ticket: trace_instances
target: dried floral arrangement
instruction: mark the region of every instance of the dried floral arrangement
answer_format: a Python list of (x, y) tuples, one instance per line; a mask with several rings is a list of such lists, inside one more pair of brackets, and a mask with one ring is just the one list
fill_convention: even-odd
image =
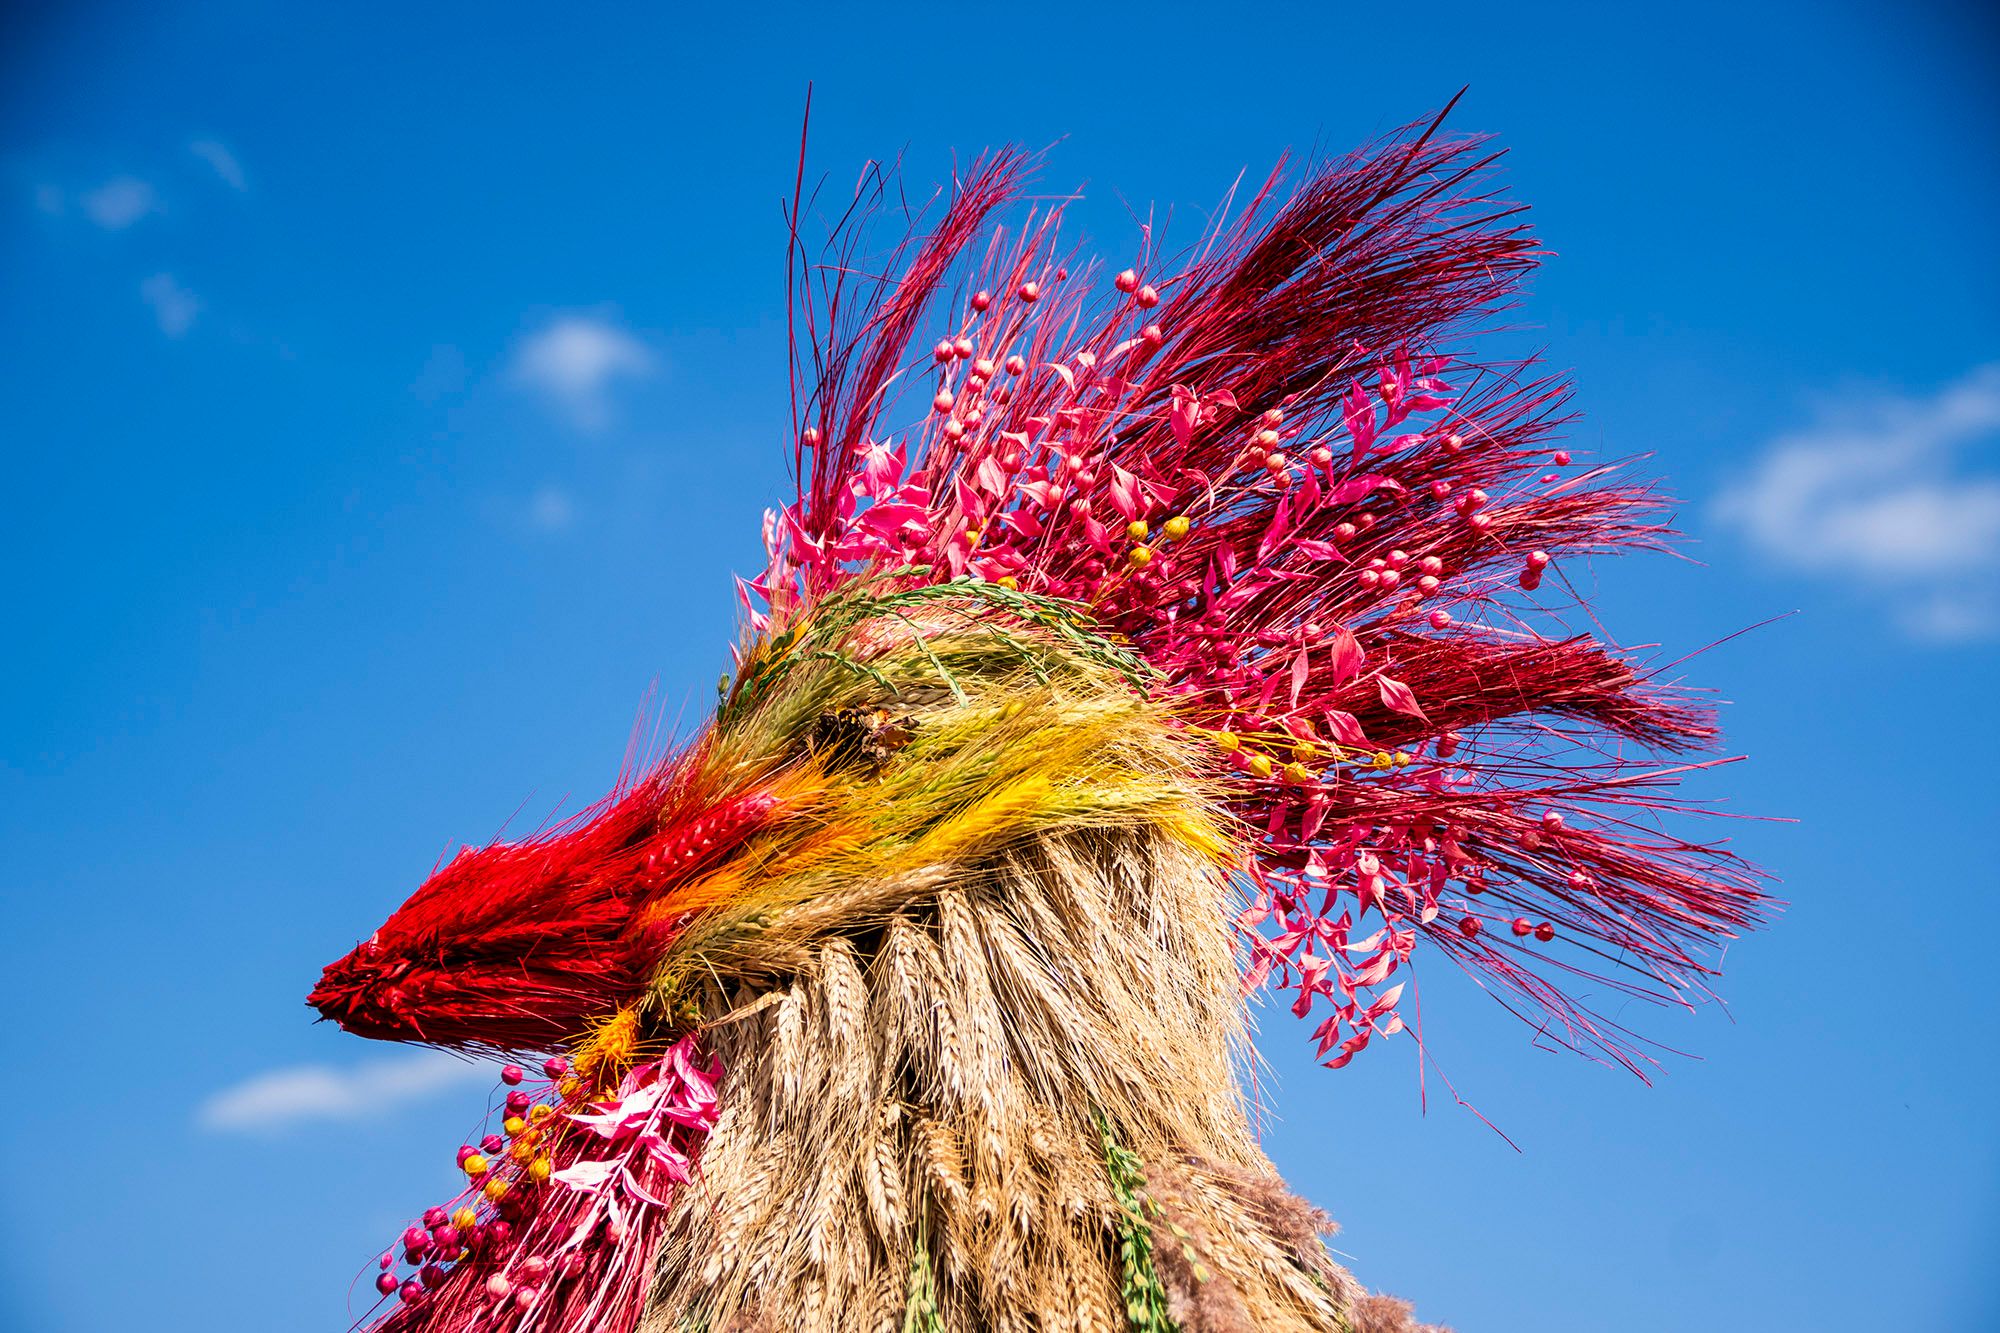
[(1288, 180), (1282, 170), (1184, 251), (1166, 255), (1149, 227), (1130, 267), (1102, 273), (1063, 248), (1060, 208), (1022, 204), (1023, 156), (987, 157), (877, 250), (878, 177), (810, 254), (795, 193), (789, 270), (798, 496), (765, 520), (769, 567), (742, 587), (745, 632), (711, 720), (673, 756), (629, 769), (604, 802), (540, 837), (460, 852), (318, 984), (310, 1003), (354, 1033), (507, 1057), (493, 1132), (458, 1151), (465, 1191), (426, 1213), (381, 1260), (372, 1328), (454, 1330), (1384, 1330), (1411, 1327), (1407, 1304), (1366, 1294), (1321, 1244), (1326, 1219), (1289, 1193), (1258, 1146), (1243, 1082), (1248, 1004), (1279, 991), (1332, 1068), (1404, 1028), (1404, 967), (1421, 947), (1464, 969), (1552, 1041), (1639, 1070), (1642, 1039), (1572, 997), (1572, 988), (1677, 1002), (1705, 988), (1717, 944), (1758, 923), (1765, 900), (1751, 868), (1670, 830), (1676, 785), (1715, 737), (1708, 710), (1617, 647), (1563, 623), (1587, 608), (1564, 574), (1578, 560), (1665, 543), (1662, 499), (1613, 467), (1579, 466), (1560, 445), (1568, 385), (1531, 365), (1480, 360), (1476, 338), (1539, 258), (1518, 206), (1498, 193), (1486, 144), (1441, 133), (1440, 118)]

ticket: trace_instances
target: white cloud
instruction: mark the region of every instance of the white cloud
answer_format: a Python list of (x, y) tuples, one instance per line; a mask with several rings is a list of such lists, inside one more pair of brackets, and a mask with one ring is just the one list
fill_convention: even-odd
[(190, 328), (201, 308), (200, 300), (170, 274), (162, 272), (145, 279), (140, 285), (140, 296), (153, 310), (161, 331), (171, 338), (181, 338)]
[(650, 377), (656, 367), (652, 353), (629, 333), (606, 319), (580, 315), (560, 316), (519, 343), (511, 366), (516, 380), (545, 396), (578, 426), (589, 430), (603, 426), (608, 418), (608, 401), (610, 386), (619, 381)]
[(2000, 363), (1982, 366), (1928, 398), (1879, 393), (1827, 405), (1810, 427), (1779, 437), (1716, 499), (1715, 514), (1781, 567), (1842, 580), (1891, 601), (1903, 626), (1919, 637), (1957, 639), (1981, 636), (2000, 624), (2000, 418)]
[(196, 1111), (196, 1122), (205, 1129), (221, 1132), (271, 1132), (312, 1120), (359, 1120), (383, 1116), (399, 1107), (456, 1087), (493, 1080), (493, 1068), (437, 1051), (373, 1061), (342, 1070), (320, 1065), (300, 1066), (263, 1073), (212, 1095)]
[(123, 230), (156, 210), (158, 206), (156, 193), (150, 184), (134, 177), (120, 175), (81, 195), (81, 202), (86, 214), (96, 225), (107, 230)]
[(247, 182), (240, 164), (226, 146), (214, 140), (197, 140), (189, 143), (189, 151), (206, 161), (218, 177), (233, 189), (240, 192), (247, 190)]
[(528, 524), (535, 530), (546, 533), (560, 532), (570, 527), (575, 519), (575, 503), (566, 491), (554, 486), (542, 486), (530, 500), (527, 512)]

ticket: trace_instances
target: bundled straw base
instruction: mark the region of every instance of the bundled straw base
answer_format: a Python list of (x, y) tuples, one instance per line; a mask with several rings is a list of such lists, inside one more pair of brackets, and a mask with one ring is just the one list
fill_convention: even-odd
[[(1169, 1317), (1184, 1330), (1347, 1329), (1358, 1290), (1318, 1242), (1325, 1218), (1289, 1194), (1253, 1141), (1235, 1071), (1244, 1049), (1238, 975), (1224, 927), (1227, 885), (1212, 863), (1157, 833), (1090, 831), (1041, 837), (962, 874), (927, 873), (851, 895), (864, 909), (787, 980), (734, 994), (740, 1019), (712, 1027), (708, 1037), (729, 1072), (723, 1115), (705, 1148), (700, 1177), (675, 1203), (644, 1330), (1065, 1330), (1100, 1333), (1140, 1326), (1125, 1238), (1137, 1225)], [(1106, 1139), (1136, 1159), (1143, 1184), (1122, 1192), (1107, 1165)]]

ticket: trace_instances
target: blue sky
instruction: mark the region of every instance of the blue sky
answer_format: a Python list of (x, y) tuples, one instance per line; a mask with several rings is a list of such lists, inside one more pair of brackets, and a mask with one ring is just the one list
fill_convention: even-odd
[(1787, 916), (1730, 952), (1726, 1008), (1646, 1016), (1647, 1031), (1700, 1059), (1668, 1059), (1654, 1085), (1538, 1050), (1507, 1017), (1422, 970), (1429, 1035), (1456, 1087), (1521, 1148), (1437, 1094), (1421, 1109), (1413, 1049), (1394, 1043), (1328, 1074), (1281, 1011), (1266, 1019), (1274, 1158), (1346, 1227), (1336, 1243), (1361, 1276), (1467, 1333), (1544, 1330), (1991, 1328), (1999, 1324), (2000, 1140), (1992, 769), (2000, 584), (1999, 40), (1976, 6), (1694, 3), (1666, 10), (1580, 5), (1285, 6), (1225, 22), (1199, 8), (729, 8), (690, 18), (654, 6), (557, 19), (523, 6), (70, 6), (0, 32), (0, 543), (8, 605), (0, 664), (0, 867), (10, 928), (1, 979), (17, 1128), (0, 1205), (0, 1326), (39, 1330), (343, 1328), (347, 1282), (452, 1177), (450, 1152), (482, 1107), (485, 1076), (311, 1025), (301, 999), (320, 967), (384, 917), (445, 849), (603, 790), (650, 689), (673, 711), (708, 698), (733, 627), (729, 574), (757, 565), (757, 513), (783, 491), (782, 227), (805, 81), (816, 80), (813, 165), (842, 187), (868, 158), (901, 153), (917, 186), (988, 144), (1052, 145), (1044, 181), (1086, 190), (1074, 221), (1115, 254), (1134, 244), (1127, 204), (1170, 207), (1191, 226), (1243, 167), (1260, 172), (1285, 148), (1342, 148), (1471, 90), (1455, 121), (1509, 146), (1508, 177), (1556, 253), (1514, 319), (1580, 382), (1579, 450), (1651, 455), (1682, 500), (1691, 560), (1620, 558), (1593, 571), (1608, 626), (1675, 657), (1795, 610), (1697, 660), (1749, 762), (1705, 777), (1700, 794), (1799, 823), (1743, 822), (1738, 845), (1783, 875)]

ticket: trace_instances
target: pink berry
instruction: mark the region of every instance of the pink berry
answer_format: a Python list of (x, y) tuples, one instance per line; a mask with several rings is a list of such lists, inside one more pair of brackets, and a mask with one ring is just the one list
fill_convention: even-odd
[(1534, 929), (1534, 937), (1540, 942), (1549, 942), (1554, 938), (1555, 932), (1554, 928), (1549, 922), (1544, 922), (1537, 925)]
[(559, 1079), (568, 1072), (570, 1067), (568, 1060), (561, 1057), (551, 1057), (545, 1061), (542, 1067), (545, 1075), (552, 1079)]
[(1137, 290), (1139, 283), (1138, 276), (1134, 270), (1129, 268), (1120, 272), (1113, 281), (1117, 290), (1123, 293), (1129, 294)]
[(375, 1287), (382, 1295), (388, 1295), (397, 1291), (400, 1285), (399, 1279), (391, 1272), (381, 1272), (375, 1280)]
[(1039, 298), (1040, 292), (1039, 283), (1030, 281), (1022, 283), (1017, 292), (1019, 299), (1025, 303), (1033, 305)]
[(504, 1301), (511, 1293), (513, 1289), (511, 1282), (503, 1275), (497, 1273), (490, 1276), (485, 1283), (485, 1290), (490, 1297)]
[(1461, 934), (1468, 939), (1476, 937), (1480, 933), (1481, 924), (1477, 918), (1468, 915), (1460, 919), (1458, 926)]
[[(519, 1084), (525, 1078), (525, 1072), (520, 1066), (513, 1064), (508, 1064), (500, 1071), (500, 1078), (503, 1083), (510, 1086)], [(817, 432), (808, 427), (808, 432), (816, 437)]]
[(524, 1309), (531, 1307), (537, 1299), (539, 1294), (533, 1286), (522, 1286), (515, 1289), (513, 1293), (513, 1299), (517, 1307)]
[(419, 1281), (427, 1288), (435, 1289), (443, 1283), (447, 1274), (443, 1266), (435, 1262), (431, 1262), (422, 1266), (419, 1273)]
[[(402, 1244), (407, 1249), (427, 1249), (431, 1243), (427, 1228), (413, 1225), (407, 1228), (402, 1234)], [(428, 1224), (429, 1213), (425, 1217)], [(445, 1220), (441, 1215), (439, 1221)]]
[(395, 1257), (393, 1252), (385, 1252), (378, 1258), (378, 1267), (383, 1270), (387, 1270), (393, 1267), (395, 1263)]
[(972, 309), (976, 312), (984, 312), (991, 306), (991, 293), (983, 288), (974, 293), (970, 302)]
[(524, 1114), (531, 1105), (531, 1098), (525, 1091), (515, 1091), (509, 1093), (505, 1100), (505, 1107), (510, 1114), (517, 1115)]
[(1141, 338), (1143, 342), (1152, 347), (1159, 347), (1164, 342), (1164, 333), (1162, 327), (1156, 323), (1145, 325), (1141, 332)]
[(1156, 289), (1150, 285), (1146, 285), (1139, 288), (1135, 296), (1136, 303), (1143, 309), (1151, 309), (1159, 303), (1159, 295)]
[(1571, 454), (1567, 451), (1557, 451), (1553, 457), (1553, 461), (1556, 466), (1568, 466), (1572, 460)]
[(1533, 928), (1531, 922), (1526, 917), (1516, 917), (1511, 923), (1512, 932), (1516, 937), (1528, 936)]
[(503, 1137), (497, 1134), (489, 1134), (483, 1137), (481, 1144), (482, 1151), (489, 1156), (499, 1154), (505, 1150), (506, 1143)]
[(416, 1305), (421, 1303), (426, 1295), (420, 1283), (414, 1279), (410, 1279), (402, 1284), (399, 1290), (400, 1299), (407, 1304)]
[(1452, 619), (1448, 612), (1441, 610), (1431, 612), (1427, 620), (1434, 629), (1442, 630), (1450, 624)]
[(539, 1283), (544, 1279), (548, 1271), (547, 1261), (539, 1256), (531, 1256), (521, 1262), (520, 1269), (523, 1280), (532, 1283)]

